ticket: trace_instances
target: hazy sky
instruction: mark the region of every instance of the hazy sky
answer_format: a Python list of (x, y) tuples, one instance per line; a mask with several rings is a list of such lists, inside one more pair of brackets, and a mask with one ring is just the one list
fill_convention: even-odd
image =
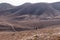
[(40, 2), (47, 2), (51, 3), (52, 2), (56, 2), (60, 0), (0, 0), (0, 3), (9, 3), (13, 5), (20, 5), (27, 2), (35, 3)]

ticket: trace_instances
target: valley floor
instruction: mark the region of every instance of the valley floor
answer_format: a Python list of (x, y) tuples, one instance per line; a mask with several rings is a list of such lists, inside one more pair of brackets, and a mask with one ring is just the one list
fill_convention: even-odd
[(19, 32), (0, 32), (0, 39), (3, 40), (60, 40), (60, 26), (59, 28), (60, 25), (56, 26), (58, 27), (48, 28), (46, 28), (35, 30), (21, 31)]

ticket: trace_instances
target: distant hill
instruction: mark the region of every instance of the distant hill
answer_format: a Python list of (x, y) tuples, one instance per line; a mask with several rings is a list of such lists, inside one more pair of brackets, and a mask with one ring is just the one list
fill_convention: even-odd
[[(60, 23), (60, 2), (55, 2), (53, 3), (25, 3), (21, 5), (17, 6), (15, 6), (5, 3), (1, 3), (0, 6), (0, 22), (2, 22), (4, 23), (4, 26), (2, 25), (4, 27), (5, 26), (8, 25), (8, 27), (12, 26), (18, 29), (20, 28), (22, 30), (26, 29), (24, 30), (28, 29), (26, 30), (35, 29), (33, 28), (39, 26), (37, 27), (42, 28), (53, 25), (59, 25)], [(39, 20), (43, 19), (42, 20), (42, 21)], [(2, 23), (0, 23), (1, 26)], [(41, 22), (41, 26), (40, 24)], [(57, 19), (54, 19), (55, 18)], [(8, 24), (5, 24), (6, 23)]]
[(14, 6), (7, 3), (0, 3), (0, 11), (7, 10), (14, 8)]
[[(56, 3), (37, 3), (33, 4), (31, 3), (26, 3), (22, 5), (15, 7), (15, 8), (3, 11), (0, 12), (1, 13), (4, 15), (9, 14), (10, 16), (14, 16), (27, 15), (40, 15), (44, 14), (44, 15), (52, 17), (50, 16), (56, 16), (60, 15), (59, 9), (59, 5), (56, 5), (60, 3), (58, 2)], [(10, 7), (10, 6), (9, 5), (9, 7)], [(8, 8), (8, 7), (7, 6), (7, 8)]]
[(52, 7), (55, 8), (55, 9), (60, 11), (60, 2), (54, 2), (56, 3), (51, 3)]

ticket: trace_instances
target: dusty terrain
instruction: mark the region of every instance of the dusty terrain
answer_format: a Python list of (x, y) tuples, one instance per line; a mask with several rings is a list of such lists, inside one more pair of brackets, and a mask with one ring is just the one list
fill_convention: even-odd
[(19, 6), (14, 6), (7, 3), (1, 3), (0, 6), (0, 40), (60, 40), (60, 2), (55, 2), (53, 3), (33, 3), (35, 4), (31, 3), (25, 3)]
[[(25, 31), (15, 32), (0, 32), (0, 39), (3, 40), (60, 40), (60, 26), (59, 28), (60, 25), (55, 25), (54, 28), (45, 28), (36, 30), (32, 30), (28, 31), (29, 30)], [(56, 26), (58, 27), (55, 27)]]

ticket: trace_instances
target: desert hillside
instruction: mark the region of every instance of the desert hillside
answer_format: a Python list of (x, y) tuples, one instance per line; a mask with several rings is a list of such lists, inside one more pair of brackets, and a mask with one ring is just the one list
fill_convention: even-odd
[(12, 5), (7, 3), (0, 3), (0, 39), (3, 40), (60, 40), (60, 2), (55, 2), (53, 3), (25, 3), (21, 5), (17, 6)]
[[(20, 31), (31, 30), (35, 30), (36, 28), (39, 29), (44, 28), (48, 26), (55, 25), (60, 25), (60, 9), (59, 11), (60, 6), (60, 2), (57, 2), (53, 3), (25, 3), (19, 6), (14, 6), (10, 4), (6, 3), (2, 3), (0, 4), (0, 8), (3, 7), (3, 9), (1, 9), (0, 14), (0, 27), (1, 31), (5, 30), (10, 31), (15, 31), (13, 30)], [(6, 6), (6, 7), (5, 8), (5, 6)]]

